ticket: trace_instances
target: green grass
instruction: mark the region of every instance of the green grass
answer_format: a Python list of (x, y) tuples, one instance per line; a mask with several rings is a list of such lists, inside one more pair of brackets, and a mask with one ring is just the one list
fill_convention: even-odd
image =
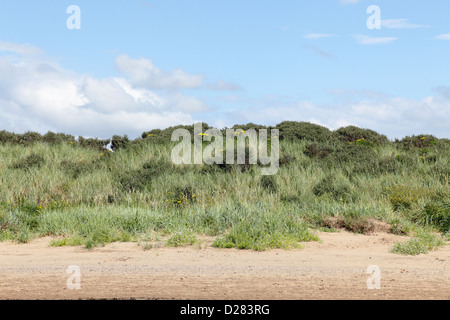
[[(72, 136), (52, 133), (42, 136), (33, 132), (23, 136), (0, 131), (0, 240), (27, 242), (38, 237), (55, 236), (52, 246), (82, 245), (89, 248), (117, 241), (138, 242), (148, 234), (169, 237), (165, 245), (192, 245), (200, 234), (215, 237), (214, 247), (259, 250), (300, 248), (302, 242), (319, 240), (313, 230), (333, 231), (342, 228), (358, 233), (370, 232), (370, 218), (391, 223), (391, 232), (400, 235), (412, 235), (425, 229), (448, 235), (450, 227), (450, 190), (449, 183), (450, 143), (448, 139), (437, 139), (428, 135), (408, 137), (398, 141), (389, 141), (382, 135), (370, 130), (350, 127), (335, 131), (311, 124), (290, 122), (285, 122), (277, 126), (280, 130), (280, 168), (275, 176), (260, 176), (260, 166), (174, 165), (171, 161), (171, 150), (177, 143), (169, 141), (172, 128), (150, 131), (136, 140), (116, 136), (115, 153), (101, 150), (102, 141), (93, 139), (75, 140)], [(253, 127), (249, 124), (240, 126), (246, 130)], [(339, 225), (331, 225), (330, 221), (337, 221)]]
[(420, 233), (410, 240), (404, 243), (396, 243), (391, 251), (394, 253), (405, 255), (413, 255), (426, 254), (430, 251), (438, 249), (446, 244), (444, 238), (428, 233), (424, 232), (420, 232)]

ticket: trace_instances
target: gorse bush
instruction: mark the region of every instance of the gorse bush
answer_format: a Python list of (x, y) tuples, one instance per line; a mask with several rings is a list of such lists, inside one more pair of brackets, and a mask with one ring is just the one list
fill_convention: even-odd
[(78, 142), (81, 147), (97, 150), (103, 151), (105, 148), (110, 142), (110, 141), (111, 140), (107, 139), (89, 138), (79, 137)]
[(369, 143), (374, 142), (372, 143), (378, 144), (387, 143), (388, 141), (387, 137), (378, 133), (375, 131), (369, 129), (365, 129), (359, 128), (355, 126), (344, 127), (339, 129), (335, 131), (341, 141), (348, 142), (357, 143), (359, 139), (361, 143)]
[(435, 137), (431, 135), (419, 135), (417, 136), (408, 136), (404, 138), (401, 140), (396, 140), (395, 142), (397, 146), (397, 147), (405, 149), (416, 148), (420, 148), (431, 147), (437, 145), (438, 141), (439, 140)]
[(115, 134), (112, 138), (111, 143), (111, 147), (113, 151), (116, 151), (120, 149), (125, 149), (129, 146), (130, 142), (130, 141), (127, 135), (122, 136), (116, 135)]
[(334, 138), (333, 132), (327, 128), (319, 125), (306, 122), (302, 122), (286, 121), (277, 125), (275, 128), (280, 130), (280, 139), (293, 140), (304, 140), (320, 142), (328, 142)]
[[(250, 148), (246, 142), (244, 164), (225, 164), (176, 165), (171, 162), (171, 153), (177, 142), (170, 141), (174, 129), (187, 129), (194, 140), (194, 126), (178, 126), (144, 132), (141, 137), (134, 140), (118, 135), (110, 139), (86, 138), (50, 132), (44, 135), (32, 131), (21, 134), (0, 131), (0, 239), (25, 242), (37, 236), (59, 236), (53, 245), (84, 245), (89, 248), (113, 241), (137, 241), (151, 233), (165, 237), (162, 245), (190, 245), (189, 236), (207, 235), (216, 237), (213, 246), (259, 250), (299, 247), (300, 242), (317, 239), (310, 229), (330, 230), (335, 228), (363, 234), (372, 232), (375, 219), (391, 224), (390, 231), (400, 235), (410, 235), (421, 230), (449, 233), (449, 205), (450, 145), (448, 140), (425, 136), (404, 139), (403, 143), (386, 141), (384, 136), (370, 130), (348, 127), (333, 131), (312, 123), (287, 121), (276, 126), (280, 131), (280, 137), (267, 136), (269, 140), (281, 138), (279, 168), (275, 176), (261, 176), (261, 162), (249, 164)], [(238, 132), (272, 127), (248, 123), (232, 126), (235, 137), (243, 137)], [(114, 153), (104, 149), (104, 145), (111, 141)], [(203, 124), (203, 133), (211, 127)], [(237, 148), (235, 144), (235, 163), (237, 158)], [(203, 140), (204, 148), (210, 143)]]

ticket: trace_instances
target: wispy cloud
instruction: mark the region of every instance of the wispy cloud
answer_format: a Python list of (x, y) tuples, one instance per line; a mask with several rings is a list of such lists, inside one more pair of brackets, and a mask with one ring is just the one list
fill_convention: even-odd
[(324, 51), (318, 47), (313, 45), (308, 45), (304, 44), (303, 46), (302, 44), (302, 48), (307, 50), (311, 50), (317, 54), (319, 55), (330, 59), (335, 58), (335, 56), (330, 53)]
[(239, 84), (225, 82), (224, 80), (220, 79), (215, 83), (211, 83), (206, 85), (209, 89), (217, 91), (242, 91), (243, 89), (242, 87), (238, 85)]
[(321, 33), (311, 33), (303, 36), (303, 38), (308, 39), (316, 39), (327, 38), (335, 36), (336, 35), (331, 34)]
[(450, 40), (450, 33), (446, 34), (442, 34), (435, 37), (435, 39), (442, 40)]
[(382, 28), (393, 29), (409, 29), (424, 28), (428, 28), (431, 26), (418, 24), (409, 23), (407, 19), (385, 19), (381, 21), (381, 26)]
[(340, 0), (340, 4), (342, 5), (355, 4), (359, 3), (362, 0)]
[(396, 37), (373, 37), (362, 35), (355, 35), (354, 37), (359, 44), (366, 45), (376, 45), (389, 44), (399, 39)]

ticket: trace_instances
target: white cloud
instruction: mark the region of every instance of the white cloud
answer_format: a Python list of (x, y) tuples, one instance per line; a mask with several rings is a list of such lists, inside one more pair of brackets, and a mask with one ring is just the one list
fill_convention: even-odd
[(219, 79), (216, 83), (212, 83), (207, 85), (208, 88), (212, 90), (219, 91), (239, 91), (243, 90), (243, 88), (237, 84), (233, 83), (228, 83), (221, 79)]
[[(402, 138), (407, 135), (432, 134), (440, 138), (448, 137), (450, 130), (450, 88), (439, 88), (438, 94), (419, 100), (408, 99), (399, 97), (391, 97), (382, 93), (353, 90), (344, 91), (347, 96), (354, 92), (356, 99), (348, 98), (343, 101), (326, 104), (317, 104), (310, 101), (281, 102), (277, 105), (272, 100), (268, 100), (264, 103), (260, 101), (257, 106), (240, 110), (235, 110), (225, 115), (228, 126), (237, 122), (242, 123), (252, 122), (263, 124), (274, 125), (286, 120), (295, 121), (306, 121), (322, 125), (334, 130), (344, 126), (353, 125), (374, 130), (386, 135), (391, 139)], [(366, 95), (365, 99), (360, 98)]]
[(303, 38), (308, 39), (317, 39), (333, 37), (334, 36), (333, 34), (317, 33), (311, 33), (303, 36)]
[(357, 40), (358, 44), (367, 45), (376, 45), (389, 44), (399, 39), (396, 37), (373, 37), (362, 35), (357, 35), (353, 37)]
[(151, 60), (142, 58), (137, 60), (126, 55), (121, 55), (116, 58), (116, 66), (120, 72), (126, 76), (130, 80), (133, 85), (149, 89), (170, 89), (193, 88), (197, 88), (202, 86), (204, 77), (203, 75), (191, 75), (180, 69), (173, 70), (172, 72), (166, 72), (155, 66)]
[(435, 37), (435, 39), (442, 40), (450, 40), (450, 33), (446, 34), (442, 34)]
[(340, 4), (343, 5), (352, 4), (356, 4), (360, 2), (362, 0), (340, 0)]
[[(192, 96), (187, 96), (175, 90), (162, 95), (155, 93), (144, 87), (136, 87), (133, 81), (139, 80), (137, 70), (133, 70), (132, 79), (120, 78), (96, 78), (92, 76), (77, 74), (62, 67), (51, 58), (46, 56), (43, 50), (32, 46), (0, 42), (0, 52), (8, 55), (0, 55), (0, 129), (18, 132), (33, 131), (44, 133), (50, 130), (86, 136), (110, 137), (114, 134), (127, 134), (131, 137), (139, 136), (144, 131), (154, 128), (163, 128), (175, 125), (193, 123), (192, 113), (209, 110), (206, 103)], [(164, 73), (154, 66), (151, 70), (145, 68), (143, 81), (151, 81), (163, 89), (165, 84), (170, 89), (189, 86), (188, 83), (201, 83), (198, 79), (179, 70), (172, 73)], [(128, 58), (127, 62), (148, 63), (144, 60), (134, 60)], [(147, 76), (153, 71), (152, 80)]]
[(386, 19), (381, 21), (381, 26), (382, 28), (395, 29), (406, 29), (425, 28), (429, 28), (429, 26), (425, 25), (413, 24), (408, 22), (407, 19)]

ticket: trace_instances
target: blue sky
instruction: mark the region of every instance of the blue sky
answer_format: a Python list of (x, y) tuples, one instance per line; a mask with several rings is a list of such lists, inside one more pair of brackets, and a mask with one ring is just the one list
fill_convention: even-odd
[[(394, 139), (410, 135), (427, 133), (450, 138), (450, 3), (446, 0), (417, 1), (413, 0), (331, 0), (309, 1), (229, 0), (225, 1), (205, 0), (186, 1), (160, 0), (105, 1), (17, 0), (1, 2), (0, 18), (0, 130), (45, 132), (49, 130), (86, 136), (109, 137), (113, 134), (127, 134), (134, 138), (146, 130), (202, 121), (218, 127), (250, 122), (265, 124), (276, 124), (284, 120), (309, 121), (335, 129), (349, 124), (376, 130)], [(80, 7), (80, 29), (69, 30), (65, 21), (72, 15), (66, 11), (71, 4)], [(380, 9), (381, 29), (369, 29), (366, 22), (372, 16), (367, 10), (373, 4)]]

